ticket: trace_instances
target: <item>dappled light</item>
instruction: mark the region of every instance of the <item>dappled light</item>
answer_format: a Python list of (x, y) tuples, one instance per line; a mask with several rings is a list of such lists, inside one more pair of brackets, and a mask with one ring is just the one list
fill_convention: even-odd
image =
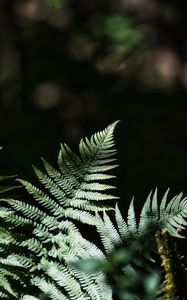
[(33, 94), (33, 100), (36, 106), (41, 109), (50, 109), (58, 105), (60, 101), (61, 93), (60, 94), (60, 89), (58, 86), (54, 84), (49, 82), (50, 83), (45, 83), (41, 84), (37, 87), (36, 88)]
[(15, 3), (14, 10), (15, 14), (22, 22), (33, 21), (38, 21), (44, 19), (46, 16), (47, 11), (46, 8), (40, 1), (36, 0), (29, 0), (27, 1), (17, 1), (19, 2)]
[(74, 35), (76, 36), (72, 36), (68, 44), (68, 52), (71, 57), (76, 60), (80, 61), (84, 60), (88, 60), (92, 59), (97, 48), (97, 44), (93, 41), (87, 37), (82, 35), (83, 36)]
[(109, 49), (107, 54), (104, 54), (97, 57), (95, 62), (96, 68), (99, 72), (104, 73), (118, 73), (123, 70), (124, 70), (126, 64), (125, 63), (124, 55), (115, 49)]

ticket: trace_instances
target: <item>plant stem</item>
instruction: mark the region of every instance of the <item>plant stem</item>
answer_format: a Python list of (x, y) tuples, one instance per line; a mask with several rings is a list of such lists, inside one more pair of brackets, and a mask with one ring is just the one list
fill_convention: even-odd
[(167, 297), (163, 299), (176, 300), (186, 300), (187, 298), (187, 293), (184, 281), (184, 270), (185, 272), (184, 266), (182, 262), (182, 256), (179, 255), (177, 247), (176, 242), (173, 237), (172, 238), (167, 230), (163, 230), (162, 232), (157, 232), (156, 237), (157, 244), (158, 250), (165, 273), (164, 290), (166, 296)]

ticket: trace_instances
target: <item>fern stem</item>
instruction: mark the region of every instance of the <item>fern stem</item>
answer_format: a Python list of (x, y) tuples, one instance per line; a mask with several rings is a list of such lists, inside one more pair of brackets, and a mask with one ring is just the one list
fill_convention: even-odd
[(187, 292), (184, 281), (184, 270), (185, 272), (184, 266), (182, 262), (182, 257), (179, 255), (176, 243), (167, 230), (163, 230), (162, 232), (157, 232), (156, 237), (157, 244), (158, 250), (164, 271), (165, 272), (164, 289), (166, 296), (164, 299), (173, 300), (186, 300), (187, 298)]

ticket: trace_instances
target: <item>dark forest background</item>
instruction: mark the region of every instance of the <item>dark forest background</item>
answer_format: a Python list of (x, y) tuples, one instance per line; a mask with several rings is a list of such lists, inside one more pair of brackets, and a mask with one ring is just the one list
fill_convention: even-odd
[(66, 142), (75, 149), (81, 137), (92, 134), (118, 119), (122, 120), (116, 130), (115, 136), (117, 144), (120, 167), (117, 171), (120, 199), (120, 206), (127, 207), (131, 198), (134, 194), (137, 205), (143, 202), (151, 189), (158, 187), (160, 196), (171, 186), (171, 195), (183, 191), (187, 195), (187, 37), (187, 1), (129, 0), (23, 0), (0, 0), (0, 143), (3, 147), (0, 157), (0, 171), (2, 175), (15, 174), (22, 178), (33, 180), (32, 163), (41, 167), (40, 158), (42, 156), (52, 163), (56, 163), (60, 142)]

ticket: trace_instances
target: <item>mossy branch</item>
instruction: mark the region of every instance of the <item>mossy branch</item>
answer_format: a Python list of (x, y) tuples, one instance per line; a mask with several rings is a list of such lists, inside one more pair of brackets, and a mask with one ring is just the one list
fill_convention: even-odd
[(158, 231), (156, 235), (156, 238), (158, 250), (164, 271), (165, 275), (164, 287), (164, 291), (166, 295), (164, 299), (175, 300), (186, 300), (187, 298), (187, 291), (184, 280), (184, 274), (185, 270), (184, 265), (182, 261), (182, 257), (179, 252), (176, 241), (175, 240), (169, 233), (167, 229), (166, 230)]

